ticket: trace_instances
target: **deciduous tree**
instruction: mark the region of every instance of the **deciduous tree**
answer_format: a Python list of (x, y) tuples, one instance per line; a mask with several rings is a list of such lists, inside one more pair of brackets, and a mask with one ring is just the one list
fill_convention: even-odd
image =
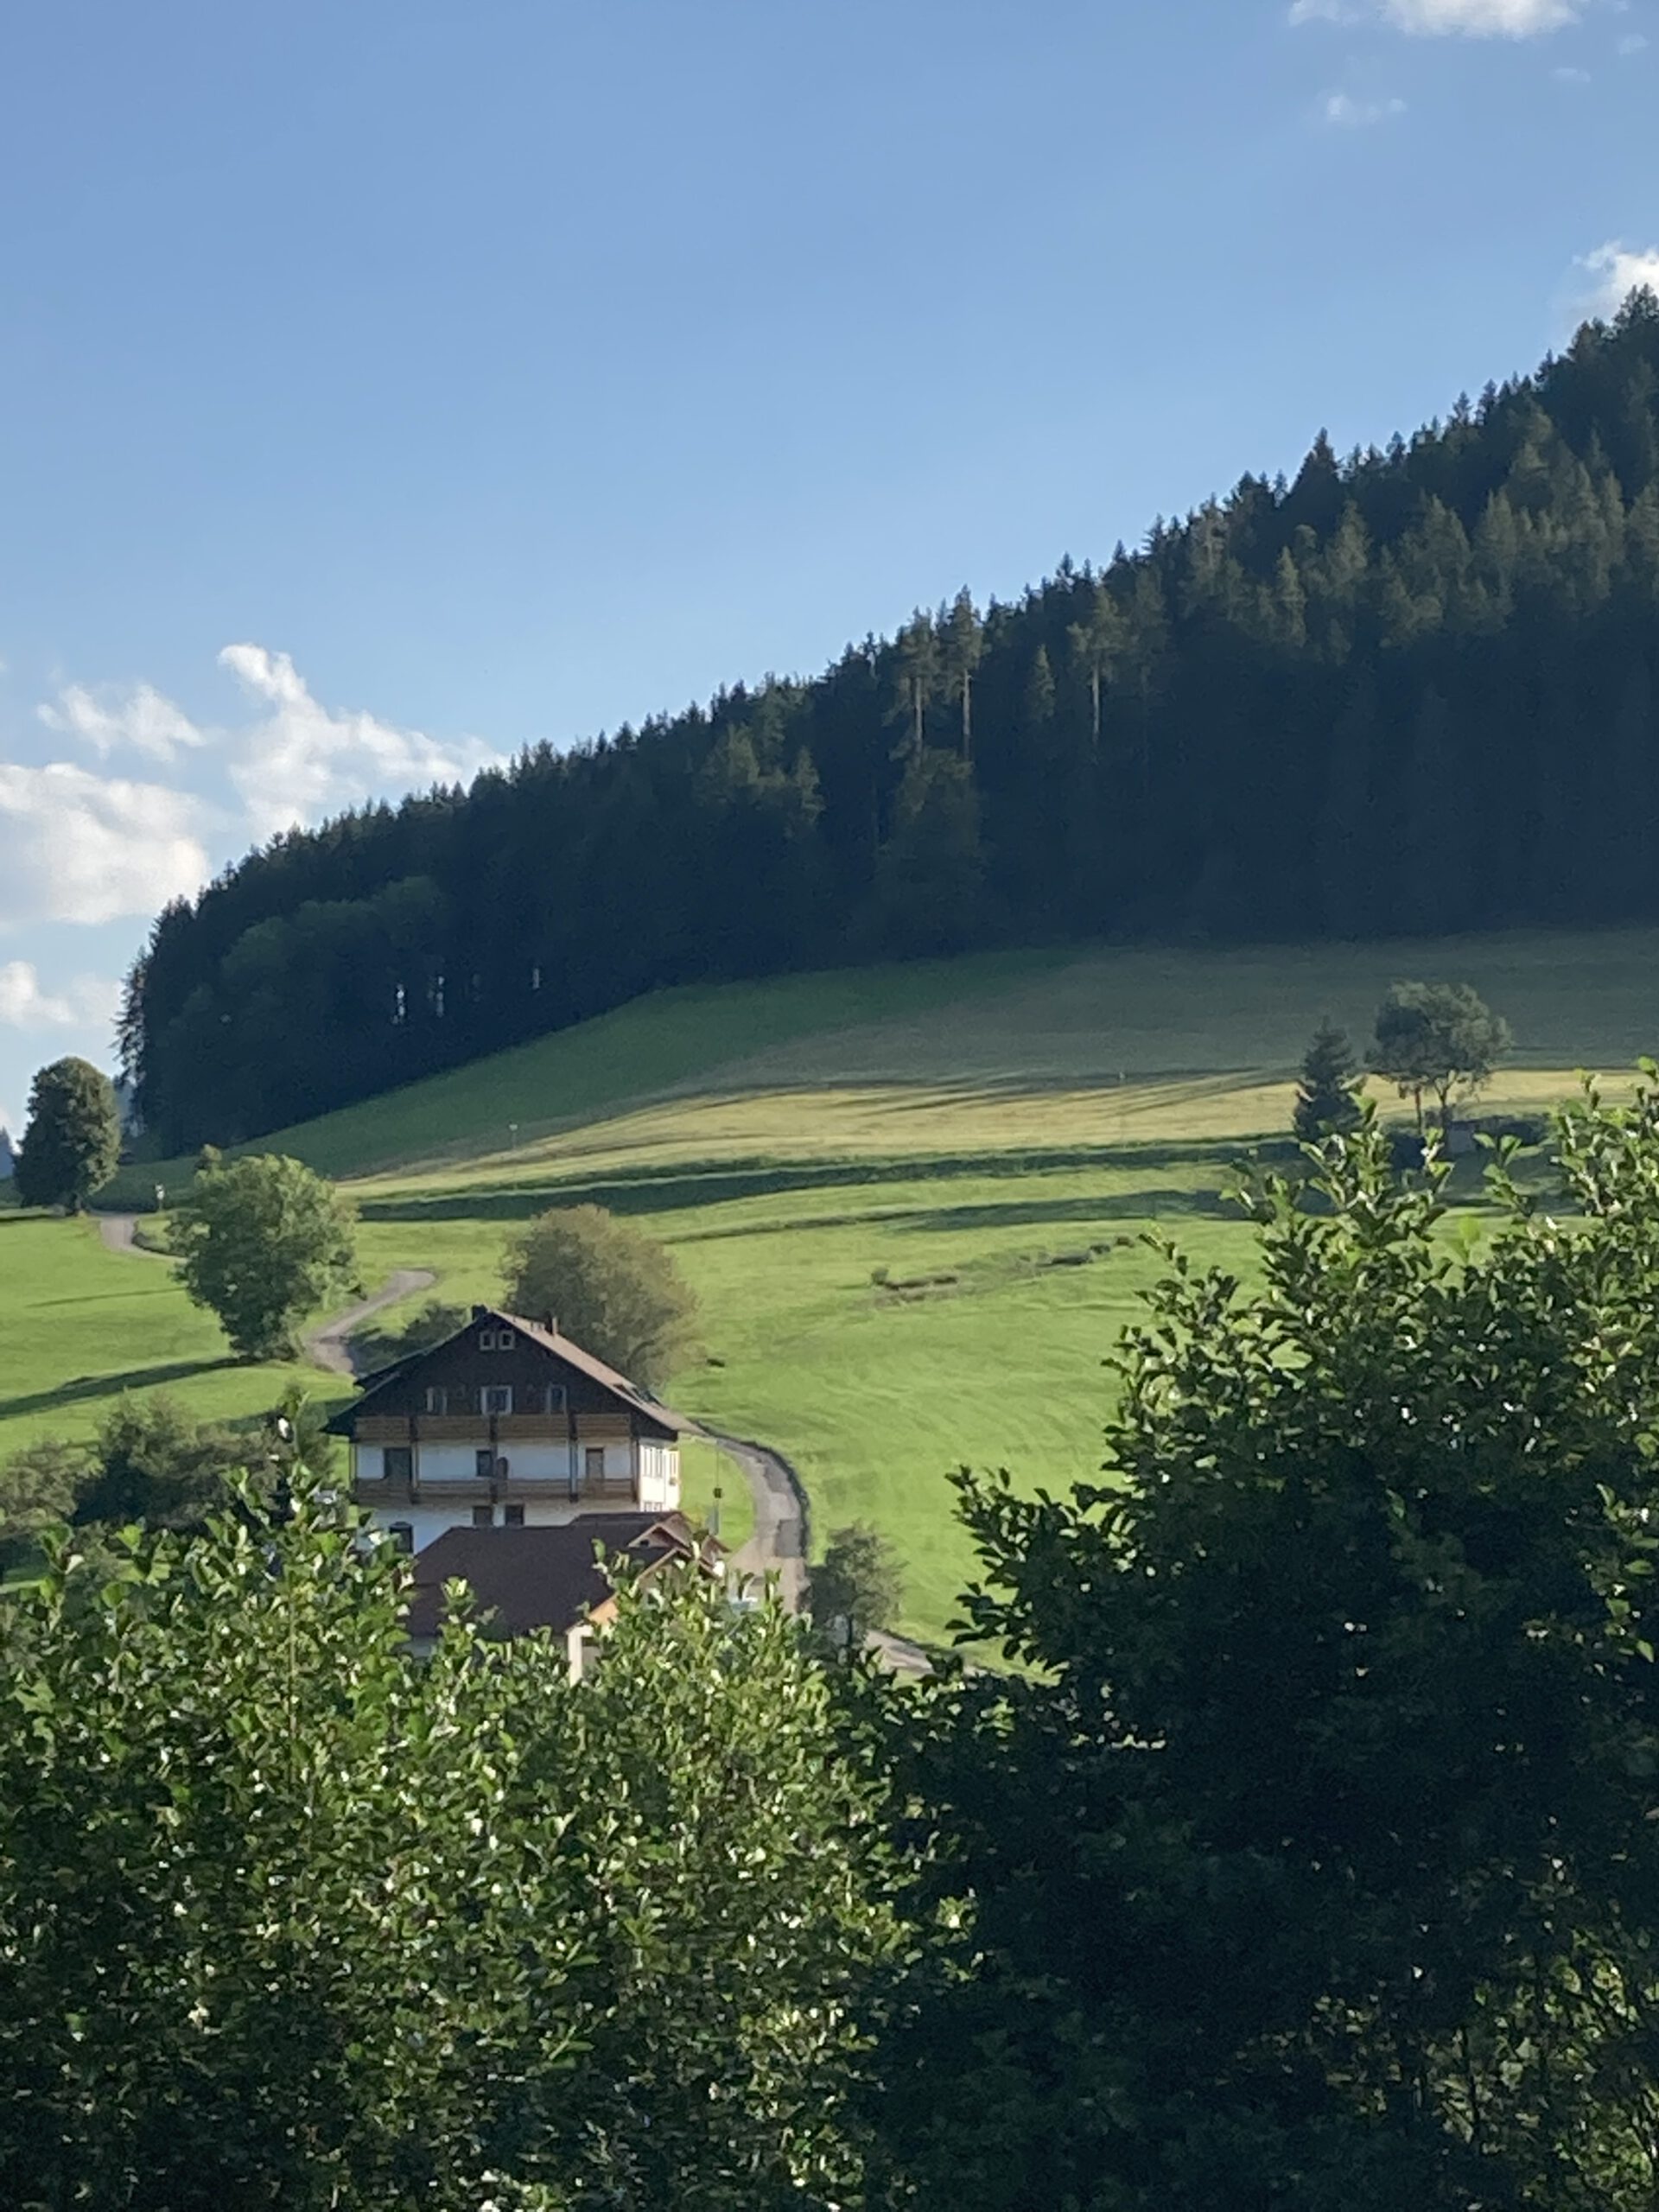
[(257, 1154), (232, 1160), (213, 1160), (203, 1166), (171, 1218), (172, 1249), (180, 1255), (177, 1274), (193, 1300), (216, 1313), (234, 1350), (248, 1358), (269, 1358), (292, 1351), (299, 1323), (332, 1296), (357, 1284), (353, 1210), (334, 1187), (296, 1160), (280, 1155)]
[(641, 1230), (594, 1205), (586, 1205), (544, 1212), (510, 1244), (505, 1256), (506, 1299), (511, 1309), (530, 1319), (550, 1315), (562, 1332), (648, 1389), (662, 1386), (696, 1341), (697, 1308), (696, 1296), (668, 1249)]
[(1510, 1049), (1512, 1039), (1507, 1022), (1489, 1009), (1471, 986), (1408, 982), (1393, 986), (1377, 1014), (1370, 1060), (1371, 1069), (1413, 1099), (1420, 1132), (1423, 1125), (1425, 1093), (1437, 1099), (1442, 1126), (1448, 1126), (1453, 1097), (1478, 1093)]
[(1020, 1681), (943, 1685), (944, 1716), (916, 1754), (922, 1793), (951, 1849), (941, 1892), (974, 1899), (961, 1976), (934, 1985), (926, 2021), (883, 2074), (896, 2133), (912, 2141), (927, 2199), (983, 2212), (1063, 2201), (1131, 2212), (1296, 2202), (1358, 2212), (1529, 2206), (1642, 2212), (1651, 2203), (1653, 1980), (1659, 1864), (1649, 1777), (1659, 1767), (1654, 1562), (1659, 1517), (1659, 1069), (1630, 1110), (1587, 1103), (1561, 1123), (1559, 1165), (1580, 1225), (1568, 1236), (1495, 1168), (1489, 1236), (1447, 1242), (1443, 1165), (1421, 1179), (1395, 1176), (1382, 1132), (1364, 1127), (1331, 1154), (1315, 1211), (1293, 1181), (1269, 1179), (1250, 1200), (1260, 1228), (1259, 1288), (1178, 1255), (1128, 1346), (1103, 1479), (1061, 1497), (1020, 1495), (1005, 1478), (963, 1478), (963, 1503), (987, 1570), (967, 1618), (1032, 1671)]
[(829, 1538), (823, 1559), (810, 1568), (807, 1586), (808, 1610), (814, 1624), (823, 1636), (854, 1649), (860, 1646), (870, 1630), (889, 1626), (902, 1600), (904, 1583), (901, 1566), (891, 1542), (867, 1524), (858, 1523), (835, 1529)]
[(71, 1056), (47, 1065), (37, 1073), (31, 1086), (28, 1122), (14, 1170), (17, 1198), (26, 1205), (60, 1206), (79, 1212), (89, 1197), (111, 1179), (118, 1163), (121, 1139), (119, 1116), (110, 1078), (86, 1060)]

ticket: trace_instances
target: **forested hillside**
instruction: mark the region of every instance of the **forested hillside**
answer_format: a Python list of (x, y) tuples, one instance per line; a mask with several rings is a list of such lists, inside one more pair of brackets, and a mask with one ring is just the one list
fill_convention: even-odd
[(159, 919), (130, 981), (122, 1044), (149, 1120), (169, 1149), (248, 1137), (598, 1012), (659, 984), (1065, 936), (1359, 937), (1659, 915), (1659, 300), (1640, 293), (1611, 326), (1587, 325), (1566, 353), (1389, 448), (1338, 457), (1321, 436), (1291, 484), (1253, 477), (1098, 569), (1069, 563), (1017, 603), (978, 609), (968, 594), (885, 640), (867, 638), (814, 682), (772, 679), (563, 753), (537, 746), (505, 772), (284, 836)]

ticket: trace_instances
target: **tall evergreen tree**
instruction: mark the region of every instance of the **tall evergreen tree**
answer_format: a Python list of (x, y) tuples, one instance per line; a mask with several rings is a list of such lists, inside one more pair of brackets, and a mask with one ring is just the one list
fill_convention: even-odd
[(1321, 1021), (1304, 1056), (1293, 1112), (1294, 1134), (1305, 1144), (1314, 1143), (1331, 1135), (1345, 1135), (1357, 1126), (1361, 1117), (1359, 1090), (1362, 1077), (1346, 1034), (1327, 1019)]

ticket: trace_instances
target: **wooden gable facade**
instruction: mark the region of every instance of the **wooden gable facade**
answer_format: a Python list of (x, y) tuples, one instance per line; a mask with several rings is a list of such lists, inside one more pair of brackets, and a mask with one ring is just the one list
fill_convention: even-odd
[(678, 1441), (693, 1426), (544, 1322), (477, 1306), (467, 1325), (442, 1343), (362, 1380), (360, 1399), (329, 1425), (351, 1443), (354, 1496), (390, 1526), (416, 1528), (416, 1522), (391, 1517), (406, 1508), (436, 1508), (448, 1524), (505, 1525), (566, 1518), (581, 1510), (671, 1510), (679, 1503)]

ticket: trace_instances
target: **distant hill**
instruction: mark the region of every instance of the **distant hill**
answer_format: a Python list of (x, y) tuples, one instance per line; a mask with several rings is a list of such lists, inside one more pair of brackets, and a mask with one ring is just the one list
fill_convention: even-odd
[(1002, 945), (1103, 938), (1307, 940), (1659, 918), (1659, 302), (1645, 292), (1529, 377), (1492, 387), (1414, 436), (1340, 459), (1321, 435), (1292, 483), (1254, 477), (1096, 569), (1067, 563), (1015, 604), (977, 608), (967, 593), (886, 639), (866, 639), (813, 682), (773, 679), (561, 753), (543, 746), (472, 785), (372, 808), (276, 842), (159, 919), (130, 983), (123, 1044), (146, 1123), (166, 1151), (249, 1138), (604, 1012), (657, 987)]

